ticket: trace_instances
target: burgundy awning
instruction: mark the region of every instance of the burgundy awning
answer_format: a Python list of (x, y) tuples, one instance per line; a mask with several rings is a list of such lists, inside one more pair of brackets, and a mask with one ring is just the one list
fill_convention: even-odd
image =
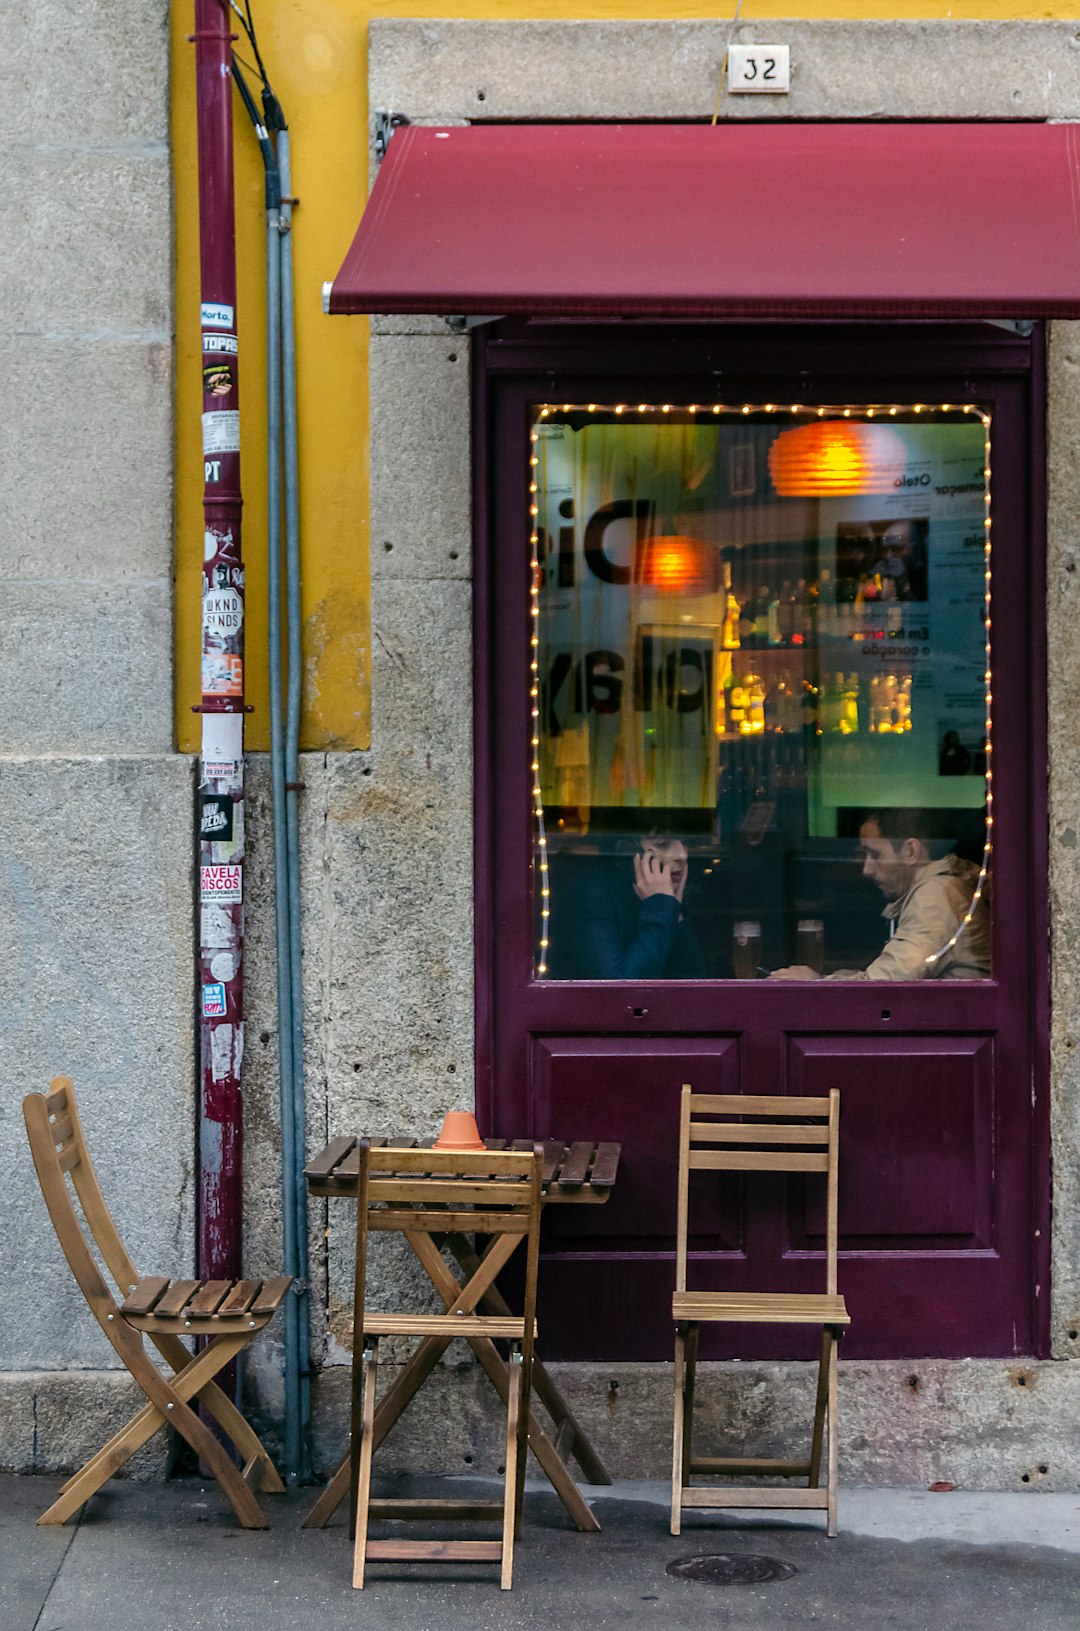
[(1079, 317), (1080, 313), (1080, 178), (1077, 126), (1024, 123), (820, 124), (757, 123), (738, 125), (494, 125), (401, 128), (393, 137), (351, 247), (328, 295), (329, 312), (714, 318), (901, 317)]

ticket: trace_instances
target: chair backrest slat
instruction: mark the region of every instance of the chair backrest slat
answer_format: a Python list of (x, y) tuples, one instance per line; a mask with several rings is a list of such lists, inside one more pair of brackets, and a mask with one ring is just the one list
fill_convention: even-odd
[(707, 1143), (796, 1145), (801, 1144), (829, 1144), (828, 1126), (792, 1125), (758, 1122), (751, 1124), (725, 1124), (690, 1121), (690, 1144)]
[[(834, 1088), (827, 1096), (809, 1097), (697, 1094), (686, 1084), (681, 1095), (676, 1247), (676, 1290), (686, 1292), (687, 1240), (689, 1225), (689, 1175), (694, 1171), (765, 1173), (824, 1173), (826, 1180), (826, 1291), (836, 1295), (838, 1238), (838, 1138), (839, 1092)], [(802, 1124), (801, 1117), (816, 1119)]]
[(824, 1119), (829, 1116), (829, 1096), (807, 1097), (793, 1097), (770, 1095), (714, 1095), (693, 1093), (691, 1088), (693, 1114), (723, 1114), (737, 1116), (756, 1116), (790, 1120), (794, 1116), (817, 1116)]
[(741, 1150), (728, 1150), (690, 1151), (689, 1164), (690, 1170), (771, 1171), (815, 1171), (826, 1172), (829, 1168), (828, 1154), (797, 1151)]

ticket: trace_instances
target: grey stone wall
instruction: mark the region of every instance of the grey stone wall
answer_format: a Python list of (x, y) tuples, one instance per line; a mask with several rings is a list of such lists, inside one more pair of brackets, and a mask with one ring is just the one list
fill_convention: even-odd
[[(0, 883), (0, 1156), (7, 1179), (0, 1194), (0, 1260), (5, 1313), (0, 1339), (0, 1466), (52, 1468), (85, 1456), (131, 1413), (135, 1397), (75, 1288), (50, 1228), (26, 1147), (19, 1100), (60, 1072), (73, 1076), (101, 1181), (137, 1263), (189, 1271), (193, 1256), (192, 765), (172, 752), (172, 249), (168, 128), (168, 7), (164, 0), (117, 0), (108, 7), (9, 0), (0, 10), (0, 133), (6, 157), (0, 236)], [(139, 1460), (142, 1471), (163, 1465), (161, 1440)]]
[[(12, 0), (0, 10), (0, 124), (10, 160), (0, 236), (0, 695), (0, 1055), (8, 1097), (0, 1153), (15, 1180), (0, 1198), (0, 1274), (7, 1316), (0, 1338), (0, 1466), (65, 1466), (93, 1451), (130, 1407), (130, 1391), (73, 1292), (34, 1188), (16, 1100), (60, 1070), (75, 1075), (105, 1185), (138, 1261), (179, 1272), (191, 1264), (193, 1103), (191, 762), (172, 752), (171, 276), (166, 0), (118, 0), (109, 8)], [(372, 345), (373, 746), (368, 754), (305, 755), (302, 821), (309, 1148), (339, 1129), (379, 1124), (421, 1134), (472, 1095), (472, 666), (468, 343), (431, 318), (377, 320)], [(842, 1467), (845, 1480), (1068, 1488), (1080, 1484), (1080, 1366), (1068, 1363), (1080, 1325), (1080, 1068), (1075, 1061), (1078, 777), (1068, 719), (1076, 666), (1074, 469), (1080, 444), (1080, 350), (1071, 327), (1058, 325), (1051, 344), (1050, 485), (1051, 886), (1053, 902), (1054, 1362), (842, 1364)], [(712, 114), (727, 23), (480, 23), (386, 21), (370, 27), (371, 104), (427, 122), (493, 118), (703, 117)], [(1080, 117), (1080, 49), (1075, 24), (745, 22), (735, 37), (786, 39), (793, 48), (792, 96), (723, 104), (721, 117)], [(254, 762), (249, 789), (245, 1258), (253, 1273), (278, 1267), (281, 1252), (270, 835), (266, 767)], [(666, 1366), (560, 1366), (560, 1380), (616, 1473), (665, 1475), (671, 1376)], [(387, 1464), (495, 1465), (494, 1396), (457, 1344), (386, 1449)], [(311, 1208), (319, 1461), (331, 1465), (344, 1443), (352, 1216), (340, 1203)], [(799, 1446), (809, 1382), (801, 1366), (706, 1366), (703, 1426), (758, 1435), (763, 1452)], [(270, 1426), (280, 1415), (280, 1358), (274, 1329), (249, 1362)], [(403, 1252), (388, 1241), (374, 1266), (374, 1292), (416, 1297), (422, 1289)], [(54, 85), (63, 79), (64, 120), (56, 119)]]

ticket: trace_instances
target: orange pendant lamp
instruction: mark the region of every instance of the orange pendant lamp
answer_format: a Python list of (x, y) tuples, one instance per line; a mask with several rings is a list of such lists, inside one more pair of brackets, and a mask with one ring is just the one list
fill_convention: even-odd
[(661, 534), (646, 537), (639, 542), (637, 576), (641, 583), (654, 590), (675, 595), (696, 595), (714, 593), (717, 587), (718, 552), (713, 545), (702, 539), (680, 534)]
[(891, 427), (880, 424), (820, 419), (781, 432), (769, 447), (768, 462), (771, 480), (778, 495), (788, 497), (832, 497), (891, 492), (901, 483), (907, 463), (907, 449), (903, 438)]

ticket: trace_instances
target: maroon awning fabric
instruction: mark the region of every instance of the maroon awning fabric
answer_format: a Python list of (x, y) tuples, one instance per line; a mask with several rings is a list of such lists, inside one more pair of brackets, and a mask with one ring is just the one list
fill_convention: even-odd
[(902, 317), (1079, 317), (1080, 308), (1080, 159), (1076, 126), (1023, 123), (831, 124), (754, 123), (742, 125), (536, 125), (403, 128), (394, 134), (351, 248), (329, 292), (329, 312), (713, 318)]

